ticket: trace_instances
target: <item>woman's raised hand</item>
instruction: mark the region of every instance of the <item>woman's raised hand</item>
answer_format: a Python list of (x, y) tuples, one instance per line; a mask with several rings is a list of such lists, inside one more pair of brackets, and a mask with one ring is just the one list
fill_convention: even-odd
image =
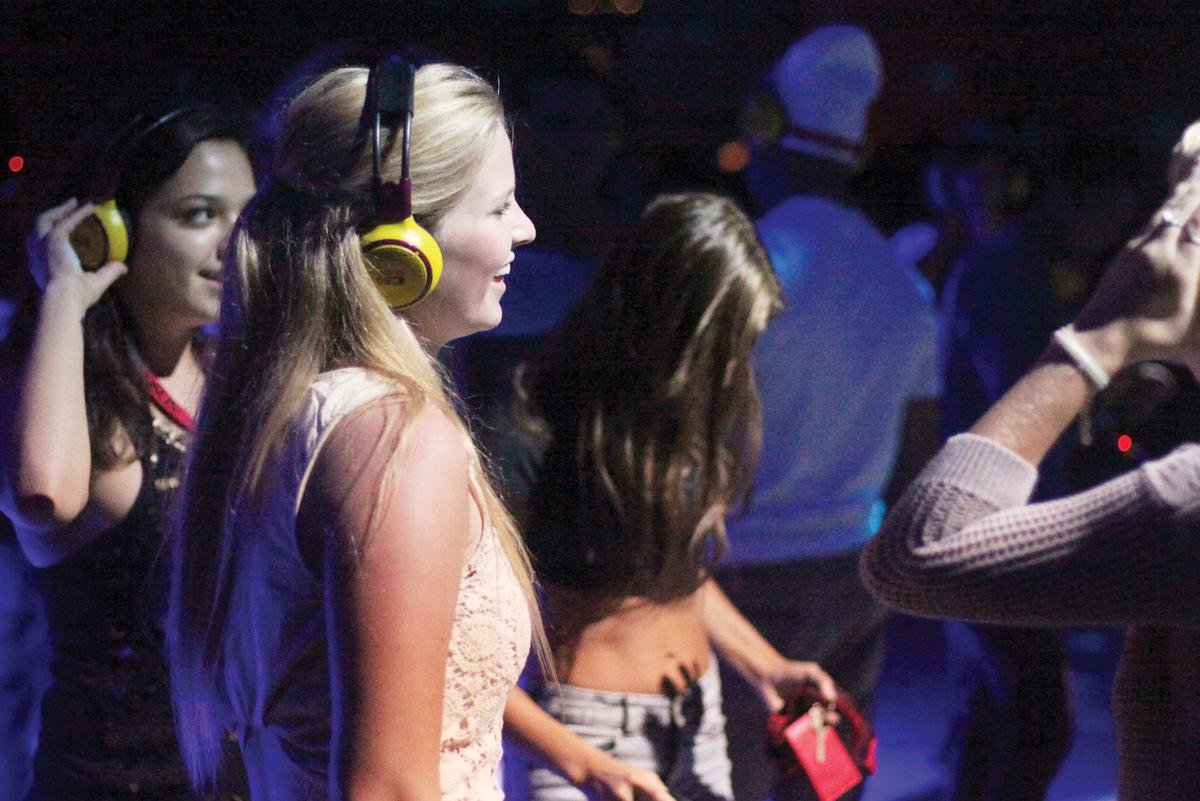
[(1196, 162), (1190, 174), (1174, 187), (1169, 197), (1144, 228), (1117, 254), (1073, 326), (1087, 349), (1111, 375), (1130, 363), (1150, 359), (1171, 359), (1187, 363), (1195, 372), (1200, 364), (1200, 323), (1197, 318), (1197, 297), (1200, 290), (1200, 162)]
[(93, 271), (85, 271), (69, 240), (70, 234), (92, 211), (93, 206), (89, 201), (81, 205), (73, 198), (38, 215), (33, 228), (26, 239), (26, 251), (29, 270), (39, 288), (45, 292), (53, 286), (78, 300), (80, 314), (95, 304), (112, 283), (127, 272), (127, 266), (120, 262), (110, 262)]

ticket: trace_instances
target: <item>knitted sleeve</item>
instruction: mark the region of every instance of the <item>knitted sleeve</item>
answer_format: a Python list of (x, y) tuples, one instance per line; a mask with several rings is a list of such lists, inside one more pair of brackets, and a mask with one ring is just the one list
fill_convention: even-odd
[(1153, 624), (1200, 627), (1200, 445), (1183, 446), (1164, 458), (1086, 492), (1051, 502), (1028, 505), (1037, 470), (1011, 451), (984, 438), (969, 434), (953, 437), (904, 494), (864, 553), (860, 567), (864, 582), (882, 601), (913, 614), (1022, 625)]

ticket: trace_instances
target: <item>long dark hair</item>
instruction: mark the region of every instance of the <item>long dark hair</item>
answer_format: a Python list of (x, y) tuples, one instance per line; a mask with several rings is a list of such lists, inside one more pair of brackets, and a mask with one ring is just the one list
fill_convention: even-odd
[[(208, 140), (231, 139), (246, 147), (244, 119), (234, 112), (209, 106), (180, 104), (143, 113), (104, 134), (92, 137), (100, 142), (87, 147), (92, 157), (70, 183), (76, 195), (95, 194), (103, 180), (98, 174), (115, 169), (119, 175), (115, 199), (134, 225), (149, 197), (181, 167), (197, 144)], [(85, 395), (93, 475), (136, 458), (151, 448), (153, 436), (143, 378), (129, 350), (128, 339), (134, 335), (130, 320), (115, 292), (108, 291), (86, 313), (83, 322)], [(10, 366), (25, 356), (37, 313), (36, 297), (31, 297), (14, 323), (13, 334), (5, 348), (4, 362)], [(118, 452), (118, 429), (126, 433), (132, 452)], [(146, 129), (173, 110), (181, 112), (147, 133)], [(197, 332), (197, 348), (205, 343)]]
[(746, 498), (761, 445), (761, 416), (750, 356), (755, 342), (781, 304), (781, 289), (751, 223), (732, 201), (712, 194), (690, 193), (659, 197), (620, 239), (586, 295), (568, 317), (545, 354), (529, 366), (521, 382), (525, 417), (551, 436), (543, 471), (529, 501), (527, 538), (546, 578), (610, 597), (637, 595), (664, 602), (690, 593), (704, 580), (725, 547), (724, 515)]

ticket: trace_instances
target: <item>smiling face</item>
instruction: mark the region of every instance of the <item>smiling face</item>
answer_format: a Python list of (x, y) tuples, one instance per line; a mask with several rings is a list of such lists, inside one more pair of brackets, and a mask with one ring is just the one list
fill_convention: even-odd
[(219, 311), (222, 256), (237, 217), (255, 192), (254, 176), (245, 151), (233, 140), (215, 139), (198, 142), (179, 169), (149, 196), (136, 219), (133, 249), (128, 272), (115, 286), (123, 301), (138, 318), (151, 318), (162, 324), (195, 327), (216, 321)]
[(534, 240), (535, 227), (515, 200), (515, 179), (510, 141), (503, 128), (496, 128), (480, 171), (472, 184), (455, 205), (450, 208), (431, 232), (439, 244), (443, 255), (443, 272), (438, 286), (431, 296), (403, 313), (429, 342), (438, 347), (454, 339), (494, 327), (502, 320), (500, 300), (505, 290), (504, 278), (514, 257), (513, 249)]

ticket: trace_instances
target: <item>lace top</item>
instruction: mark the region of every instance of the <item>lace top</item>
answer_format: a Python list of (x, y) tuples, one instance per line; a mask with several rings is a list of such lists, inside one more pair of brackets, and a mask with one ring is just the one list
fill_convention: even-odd
[[(348, 413), (394, 390), (385, 379), (360, 368), (348, 368), (319, 375), (310, 393), (310, 401), (282, 457), (279, 477), (257, 509), (245, 509), (235, 517), (240, 551), (224, 657), (224, 689), (240, 739), (254, 801), (292, 801), (328, 798), (331, 752), (331, 691), (325, 620), (331, 587), (304, 562), (296, 536), (296, 516), (307, 477), (329, 431)], [(504, 703), (523, 666), (529, 649), (531, 625), (527, 603), (489, 521), (485, 518), (481, 538), (463, 568), (450, 637), (442, 721), (440, 772), (443, 799), (497, 801), (504, 796), (495, 783)], [(478, 498), (478, 484), (473, 476), (472, 489)]]
[(531, 627), (528, 607), (510, 566), (489, 523), (475, 552), (465, 567), (459, 590), (449, 649), (442, 723), (440, 778), (444, 799), (501, 799), (504, 795), (495, 787), (494, 774), (501, 750), (502, 717), (508, 691), (514, 686), (528, 655)]

